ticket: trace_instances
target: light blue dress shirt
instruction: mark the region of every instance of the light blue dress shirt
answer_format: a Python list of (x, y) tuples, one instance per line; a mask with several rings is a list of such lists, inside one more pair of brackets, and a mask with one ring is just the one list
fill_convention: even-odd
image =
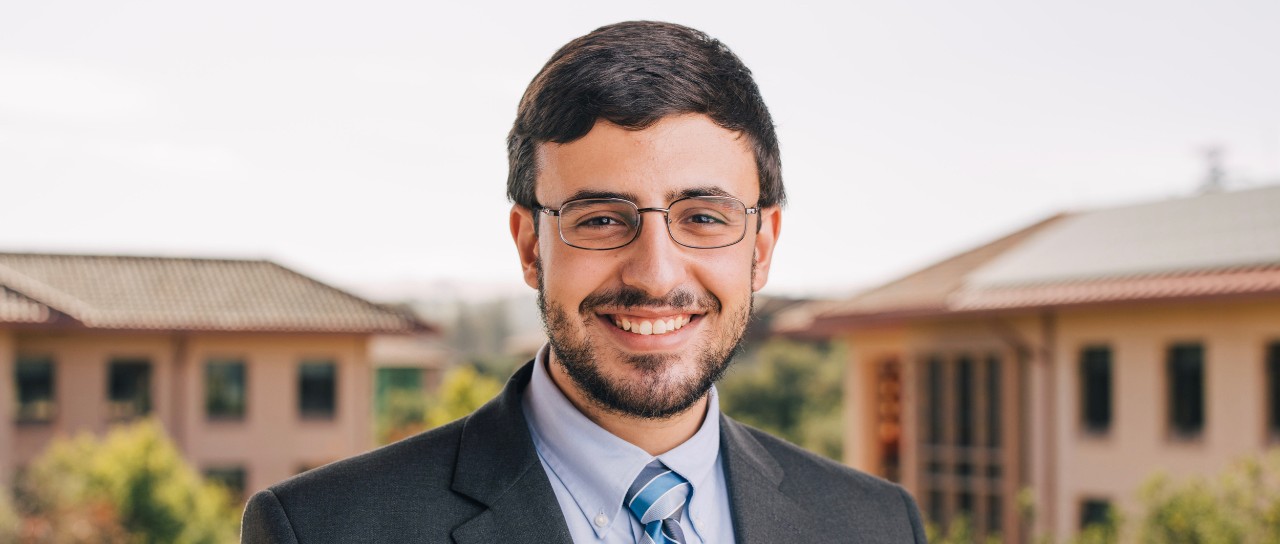
[[(524, 395), (523, 408), (538, 455), (558, 500), (570, 533), (575, 542), (636, 543), (644, 528), (622, 505), (626, 492), (633, 481), (654, 457), (598, 426), (576, 409), (549, 377), (547, 366), (549, 346), (544, 346), (537, 355), (531, 381)], [(718, 397), (714, 387), (710, 390), (707, 414), (699, 430), (687, 441), (656, 458), (691, 483), (691, 495), (680, 521), (689, 544), (734, 542), (726, 484), (719, 448), (720, 443)]]

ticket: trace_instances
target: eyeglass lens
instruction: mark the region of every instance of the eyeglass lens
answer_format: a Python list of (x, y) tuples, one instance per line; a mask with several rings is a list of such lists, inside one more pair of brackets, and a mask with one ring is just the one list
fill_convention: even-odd
[[(673, 202), (667, 214), (667, 224), (671, 237), (679, 244), (696, 248), (715, 248), (735, 244), (744, 237), (747, 217), (745, 205), (736, 199), (717, 197), (692, 197)], [(640, 228), (641, 218), (636, 206), (628, 201), (608, 199), (589, 199), (569, 202), (560, 210), (559, 219), (560, 234), (565, 242), (576, 247), (588, 249), (611, 249), (624, 246), (635, 238)]]

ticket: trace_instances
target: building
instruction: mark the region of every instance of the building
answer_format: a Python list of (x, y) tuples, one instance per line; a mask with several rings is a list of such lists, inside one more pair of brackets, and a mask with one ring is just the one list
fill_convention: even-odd
[(364, 300), (267, 261), (0, 253), (0, 446), (0, 481), (5, 481), (36, 457), (53, 438), (83, 431), (102, 433), (112, 424), (146, 416), (156, 417), (189, 461), (205, 473), (243, 491), (261, 488), (308, 468), (364, 451), (372, 446), (370, 338), (376, 334), (402, 334), (430, 330), (418, 320)]
[[(1108, 505), (1134, 511), (1138, 486), (1157, 470), (1179, 477), (1216, 474), (1234, 460), (1280, 443), (1280, 185), (1056, 216), (846, 300), (814, 304), (781, 318), (777, 329), (794, 334), (841, 338), (851, 347), (846, 378), (846, 462), (900, 481), (917, 497), (926, 516), (942, 522), (966, 514), (981, 532), (1000, 531), (1012, 543), (1040, 534), (1068, 535), (1104, 514)], [(1037, 513), (1030, 523), (1020, 518), (1017, 494), (1030, 488)]]

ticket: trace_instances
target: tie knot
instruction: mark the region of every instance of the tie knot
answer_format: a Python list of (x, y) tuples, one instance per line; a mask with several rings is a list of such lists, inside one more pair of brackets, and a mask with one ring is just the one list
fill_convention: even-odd
[(668, 468), (659, 461), (655, 460), (642, 470), (626, 494), (625, 500), (628, 508), (642, 524), (647, 525), (654, 521), (667, 520), (678, 520), (690, 493), (689, 482)]

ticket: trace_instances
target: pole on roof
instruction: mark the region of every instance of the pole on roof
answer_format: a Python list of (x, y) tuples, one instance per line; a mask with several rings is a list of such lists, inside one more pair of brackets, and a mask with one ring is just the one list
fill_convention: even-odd
[(1207, 169), (1205, 178), (1203, 184), (1200, 189), (1200, 193), (1209, 193), (1220, 192), (1225, 189), (1225, 170), (1223, 163), (1224, 149), (1219, 145), (1214, 144), (1204, 147), (1201, 151), (1206, 162)]

